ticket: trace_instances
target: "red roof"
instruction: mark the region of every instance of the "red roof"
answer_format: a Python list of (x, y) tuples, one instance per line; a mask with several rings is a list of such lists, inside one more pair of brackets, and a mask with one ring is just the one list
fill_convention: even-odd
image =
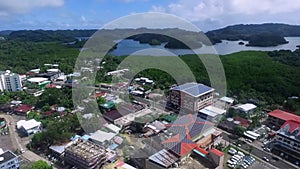
[(45, 88), (56, 88), (58, 86), (54, 84), (49, 84), (45, 86), (47, 87)]
[(201, 134), (201, 130), (205, 127), (213, 127), (213, 124), (204, 120), (197, 116), (196, 115), (188, 114), (177, 119), (174, 123), (170, 124), (167, 124), (166, 127), (170, 127), (169, 130), (172, 131), (177, 134), (171, 138), (167, 140), (162, 142), (162, 143), (167, 149), (171, 150), (175, 153), (181, 157), (185, 155), (190, 152), (198, 146), (193, 140), (195, 138), (200, 134)]
[(273, 111), (267, 114), (270, 116), (275, 117), (281, 119), (285, 121), (293, 120), (300, 121), (300, 116), (298, 116), (294, 114), (290, 113), (280, 110), (277, 110), (279, 109)]
[(217, 149), (214, 148), (210, 150), (210, 154), (211, 153), (215, 154), (220, 157), (224, 155), (224, 152), (221, 151)]
[[(283, 128), (288, 125), (289, 125), (288, 132), (291, 133), (295, 131), (296, 129), (300, 128), (300, 121), (291, 120), (287, 121), (280, 127)], [(300, 132), (296, 133), (299, 135), (300, 135)]]
[(208, 151), (204, 150), (203, 148), (197, 147), (195, 149), (205, 155), (208, 155)]
[(104, 92), (99, 92), (101, 93), (97, 93), (92, 96), (92, 97), (96, 99), (97, 98), (105, 96), (106, 93)]
[(179, 142), (180, 140), (180, 135), (178, 134), (174, 136), (169, 139), (162, 142), (164, 144), (174, 142)]
[(51, 115), (56, 111), (52, 110), (49, 110), (51, 111), (47, 111), (42, 114), (44, 115)]
[(235, 121), (239, 121), (241, 126), (246, 127), (244, 128), (248, 128), (250, 126), (251, 122), (251, 121), (248, 120), (241, 117), (237, 117), (239, 116), (235, 117), (234, 118)]
[(195, 143), (188, 143), (182, 142), (181, 145), (181, 151), (180, 155), (183, 156), (187, 154), (193, 150), (195, 148), (199, 146)]
[(14, 111), (19, 112), (26, 113), (32, 109), (34, 107), (24, 104), (14, 109)]

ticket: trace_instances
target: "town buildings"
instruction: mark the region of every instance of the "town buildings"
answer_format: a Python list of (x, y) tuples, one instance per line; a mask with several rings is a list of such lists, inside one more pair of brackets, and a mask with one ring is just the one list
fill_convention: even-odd
[(290, 120), (293, 120), (300, 121), (300, 116), (294, 115), (296, 114), (289, 113), (278, 109), (273, 111), (269, 113), (268, 114), (267, 125), (272, 129), (276, 130), (280, 129), (282, 125), (286, 122)]
[[(174, 123), (166, 125), (168, 132), (172, 133), (172, 137), (162, 142), (164, 148), (160, 151), (156, 153), (149, 157), (149, 161), (147, 165), (154, 166), (156, 165), (162, 168), (176, 167), (180, 162), (184, 160), (192, 154), (196, 154), (202, 157), (210, 159), (213, 161), (210, 156), (211, 153), (209, 152), (213, 147), (214, 145), (218, 144), (221, 138), (221, 133), (214, 128), (214, 124), (192, 114), (188, 114), (181, 117), (177, 119)], [(219, 160), (215, 165), (223, 165)], [(213, 150), (214, 153), (218, 150)], [(218, 158), (214, 158), (215, 161)], [(222, 154), (218, 152), (217, 154)], [(219, 158), (221, 160), (224, 158)]]
[(104, 147), (89, 141), (84, 141), (80, 139), (79, 139), (69, 146), (65, 148), (65, 152), (64, 159), (67, 163), (81, 169), (100, 169), (104, 164), (106, 160), (106, 151)]
[(187, 83), (185, 84), (173, 87), (170, 90), (169, 99), (169, 103), (170, 103), (172, 107), (189, 111), (196, 112), (203, 108), (207, 106), (212, 105), (213, 101), (213, 97), (214, 89), (205, 85), (196, 83)]
[(23, 134), (27, 136), (32, 135), (30, 134), (34, 134), (40, 131), (42, 126), (41, 122), (38, 122), (34, 119), (32, 119), (27, 121), (25, 120), (21, 120), (17, 122), (17, 129)]
[(9, 70), (4, 71), (0, 72), (0, 91), (8, 91), (12, 92), (17, 91), (21, 91), (22, 89), (22, 85), (20, 75), (13, 73)]
[(299, 164), (300, 158), (300, 121), (295, 119), (293, 119), (285, 122), (277, 132), (277, 133), (274, 139), (274, 143), (272, 147), (272, 151), (285, 158), (288, 159), (293, 162), (297, 162), (297, 160)]
[(17, 155), (10, 151), (7, 151), (3, 152), (1, 148), (0, 151), (0, 169), (18, 169), (20, 165), (20, 163), (19, 159)]

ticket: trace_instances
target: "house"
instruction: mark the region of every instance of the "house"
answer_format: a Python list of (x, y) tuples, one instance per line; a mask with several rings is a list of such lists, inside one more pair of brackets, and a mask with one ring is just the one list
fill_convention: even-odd
[(147, 164), (148, 167), (145, 168), (165, 168), (176, 167), (176, 162), (178, 165), (179, 160), (178, 156), (175, 154), (165, 149), (163, 149), (158, 152), (152, 155), (148, 158), (149, 162)]
[(214, 89), (205, 85), (197, 83), (187, 83), (185, 84), (173, 87), (170, 90), (169, 99), (168, 101), (171, 106), (178, 109), (182, 108), (188, 111), (196, 112), (203, 108), (207, 106), (212, 105), (213, 101), (213, 95)]
[(56, 69), (47, 69), (51, 71), (48, 71), (45, 73), (38, 74), (34, 77), (48, 78), (46, 79), (52, 82), (56, 81), (59, 77), (60, 78), (64, 81), (66, 81), (66, 76), (63, 75), (65, 74), (59, 71), (56, 71)]
[(23, 134), (27, 136), (32, 135), (30, 134), (34, 134), (40, 131), (42, 126), (41, 122), (38, 122), (34, 119), (32, 119), (27, 121), (25, 120), (21, 120), (17, 122), (17, 129)]
[(105, 126), (103, 127), (105, 127), (111, 131), (115, 133), (120, 133), (118, 132), (122, 129), (117, 126), (113, 124), (109, 124), (107, 123), (103, 125)]
[(230, 108), (231, 104), (232, 106), (234, 102), (234, 99), (229, 97), (223, 96), (225, 97), (220, 98), (220, 101), (224, 103), (225, 105), (225, 109), (226, 109)]
[(2, 148), (1, 150), (0, 148), (0, 168), (3, 169), (19, 169), (20, 165), (20, 161), (18, 156), (11, 151), (10, 150), (3, 152)]
[(34, 107), (29, 105), (23, 104), (15, 108), (14, 109), (14, 113), (18, 115), (28, 116), (26, 115), (28, 115), (30, 111), (34, 109)]
[(215, 123), (219, 121), (222, 116), (226, 113), (226, 110), (222, 109), (212, 106), (208, 106), (200, 110), (199, 111), (199, 116), (204, 119), (212, 122), (216, 122)]
[(237, 106), (237, 108), (240, 112), (248, 115), (252, 115), (257, 107), (256, 105), (249, 103), (245, 103), (247, 104), (244, 104)]
[(294, 114), (284, 111), (278, 109), (268, 113), (267, 125), (271, 128), (275, 130), (278, 130), (286, 121), (293, 120), (300, 121), (300, 116), (298, 116)]
[(247, 129), (250, 125), (252, 122), (250, 120), (242, 118), (243, 117), (236, 116), (238, 117), (231, 118), (227, 118), (226, 120), (219, 123), (219, 127), (220, 127), (227, 131), (231, 132), (233, 131), (235, 127), (240, 126), (244, 128), (245, 129)]
[(27, 80), (27, 84), (28, 88), (33, 88), (44, 89), (46, 86), (47, 85), (51, 83), (52, 82), (47, 79), (49, 78), (39, 77), (33, 77), (28, 79)]
[(99, 144), (103, 144), (108, 141), (111, 141), (117, 134), (118, 133), (106, 132), (105, 132), (101, 130), (97, 130), (96, 132), (90, 134), (90, 138), (89, 139), (93, 142)]

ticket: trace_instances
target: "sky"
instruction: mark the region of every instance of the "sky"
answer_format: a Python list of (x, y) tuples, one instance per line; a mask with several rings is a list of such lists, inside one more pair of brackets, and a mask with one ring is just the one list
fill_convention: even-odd
[[(300, 0), (0, 0), (0, 30), (20, 30), (27, 29), (31, 30), (40, 29), (54, 30), (59, 29), (99, 29), (104, 25), (118, 18), (132, 14), (148, 12), (161, 12), (175, 15), (193, 23), (201, 30), (206, 31), (215, 29), (235, 24), (271, 23), (270, 22), (293, 24), (296, 25), (300, 24)], [(146, 21), (140, 20), (141, 23)]]

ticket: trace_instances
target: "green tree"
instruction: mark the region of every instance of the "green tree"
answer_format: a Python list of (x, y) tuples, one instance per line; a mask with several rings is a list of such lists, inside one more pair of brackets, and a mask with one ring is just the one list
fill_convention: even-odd
[(98, 105), (99, 104), (103, 104), (107, 102), (106, 101), (104, 97), (98, 97), (97, 100)]
[(31, 169), (53, 169), (53, 167), (47, 164), (47, 162), (40, 160), (39, 161), (33, 162), (31, 166)]
[(242, 136), (243, 134), (246, 130), (246, 129), (239, 125), (235, 127), (234, 126), (233, 132), (235, 135)]

